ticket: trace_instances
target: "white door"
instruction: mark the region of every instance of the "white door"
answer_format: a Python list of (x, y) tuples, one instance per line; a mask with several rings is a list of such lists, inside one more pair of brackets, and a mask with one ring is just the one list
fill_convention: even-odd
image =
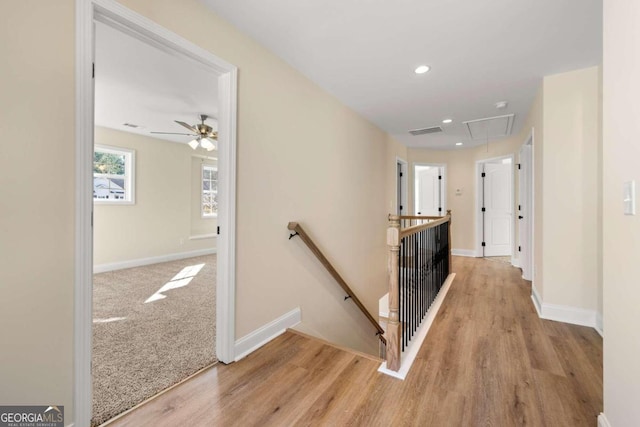
[(511, 159), (505, 159), (494, 163), (484, 163), (484, 170), (484, 219), (484, 256), (508, 256), (512, 255), (513, 240), (512, 233), (513, 210), (512, 193), (512, 166)]
[(520, 151), (520, 167), (518, 171), (519, 181), (519, 193), (518, 218), (519, 242), (518, 246), (519, 252), (520, 265), (522, 269), (522, 277), (526, 280), (532, 280), (532, 268), (531, 229), (532, 207), (531, 199), (532, 179), (531, 145), (523, 145)]
[(439, 167), (429, 166), (416, 166), (416, 202), (415, 209), (416, 215), (429, 216), (442, 216), (441, 191), (441, 172)]

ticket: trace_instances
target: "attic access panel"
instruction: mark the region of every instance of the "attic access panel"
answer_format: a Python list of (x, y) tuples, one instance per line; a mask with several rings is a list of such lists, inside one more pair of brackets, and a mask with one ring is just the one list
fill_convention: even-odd
[(514, 120), (515, 114), (504, 115), (462, 122), (466, 125), (469, 136), (471, 140), (483, 140), (507, 136), (511, 134)]

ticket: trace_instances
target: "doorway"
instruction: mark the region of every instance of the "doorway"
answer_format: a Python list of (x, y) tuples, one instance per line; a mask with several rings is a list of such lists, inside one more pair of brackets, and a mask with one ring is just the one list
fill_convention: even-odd
[(478, 185), (477, 221), (478, 240), (477, 251), (480, 257), (512, 257), (514, 244), (514, 222), (513, 218), (514, 202), (514, 175), (513, 171), (514, 161), (514, 155), (484, 160), (476, 162), (476, 173)]
[(415, 215), (424, 216), (442, 216), (446, 210), (446, 165), (442, 164), (414, 164), (414, 211)]
[(533, 191), (533, 129), (530, 135), (522, 146), (519, 154), (520, 162), (518, 167), (519, 187), (518, 210), (518, 232), (519, 240), (518, 245), (520, 266), (522, 270), (522, 275), (523, 279), (531, 281), (533, 280)]
[(407, 206), (408, 198), (408, 166), (407, 162), (399, 158), (396, 158), (396, 171), (397, 185), (396, 198), (397, 216), (408, 215), (408, 210)]
[(235, 248), (236, 129), (237, 81), (237, 68), (142, 16), (113, 1), (100, 0), (76, 1), (76, 133), (76, 176), (75, 243), (74, 328), (74, 418), (77, 425), (89, 425), (91, 418), (91, 367), (93, 240), (92, 220), (93, 208), (93, 177), (91, 165), (94, 153), (94, 88), (93, 73), (94, 51), (93, 21), (107, 22), (120, 28), (128, 34), (174, 54), (180, 55), (201, 67), (209, 68), (216, 75), (219, 97), (218, 128), (218, 200), (220, 207), (218, 214), (217, 250), (216, 321), (217, 326), (216, 353), (221, 362), (229, 363), (235, 360)]

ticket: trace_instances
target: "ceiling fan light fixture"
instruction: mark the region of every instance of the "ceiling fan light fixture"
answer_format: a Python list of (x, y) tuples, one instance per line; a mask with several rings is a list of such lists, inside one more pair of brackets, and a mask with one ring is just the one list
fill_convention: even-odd
[(200, 141), (200, 144), (201, 146), (209, 151), (213, 150), (214, 146), (213, 143), (206, 138), (202, 138)]
[(429, 71), (430, 69), (430, 67), (426, 65), (420, 65), (413, 71), (417, 74), (423, 74)]
[(199, 145), (199, 141), (196, 139), (192, 139), (188, 144), (193, 150), (197, 149), (197, 148)]

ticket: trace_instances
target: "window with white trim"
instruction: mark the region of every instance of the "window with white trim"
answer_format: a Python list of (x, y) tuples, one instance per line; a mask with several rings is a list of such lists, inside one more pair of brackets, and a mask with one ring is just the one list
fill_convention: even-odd
[(134, 204), (134, 161), (135, 151), (123, 148), (96, 145), (94, 149), (93, 170), (93, 196), (94, 202), (100, 203), (117, 204)]
[(218, 209), (217, 186), (218, 174), (217, 167), (203, 164), (202, 167), (202, 192), (201, 213), (203, 218), (216, 217)]

